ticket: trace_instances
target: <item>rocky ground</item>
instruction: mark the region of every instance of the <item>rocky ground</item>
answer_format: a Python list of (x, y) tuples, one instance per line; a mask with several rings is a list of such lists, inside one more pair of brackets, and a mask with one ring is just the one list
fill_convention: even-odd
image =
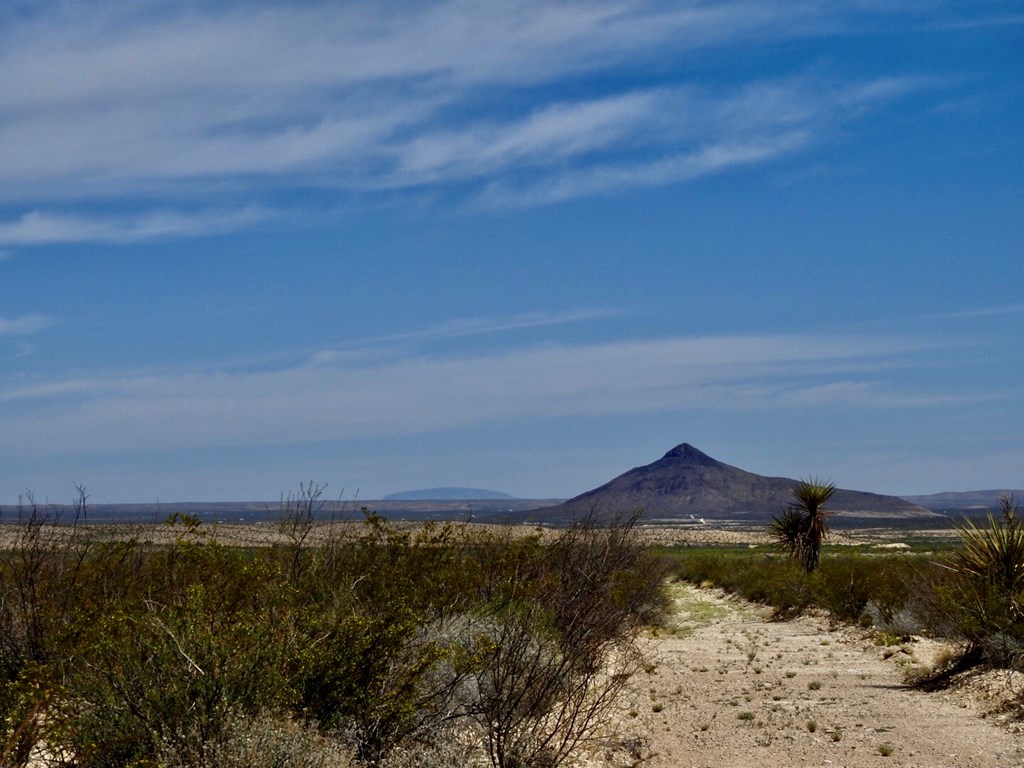
[(773, 623), (764, 609), (727, 598), (714, 591), (679, 585), (675, 587), (679, 612), (673, 629), (650, 639), (654, 667), (638, 678), (631, 697), (620, 712), (616, 736), (591, 754), (591, 766), (667, 768), (712, 767), (873, 766), (955, 768), (1024, 766), (1024, 737), (1015, 721), (994, 713), (995, 694), (1012, 695), (1013, 682), (1005, 678), (976, 679), (973, 685), (935, 694), (913, 690), (904, 683), (907, 672), (933, 663), (944, 647), (931, 641), (884, 639), (860, 630), (831, 628), (825, 619), (812, 617)]

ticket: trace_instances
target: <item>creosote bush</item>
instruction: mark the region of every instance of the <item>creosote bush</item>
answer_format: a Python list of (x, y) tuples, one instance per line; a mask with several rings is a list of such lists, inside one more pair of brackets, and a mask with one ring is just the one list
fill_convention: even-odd
[(357, 534), (319, 519), (321, 487), (310, 484), (284, 502), (287, 545), (249, 549), (224, 546), (195, 517), (172, 515), (173, 543), (153, 546), (137, 538), (109, 541), (74, 521), (85, 514), (83, 491), (79, 513), (68, 525), (34, 507), (13, 525), (18, 541), (0, 555), (0, 766), (27, 766), (32, 750), (45, 742), (55, 765), (95, 768), (126, 766), (210, 767), (249, 764), (299, 768), (336, 764), (403, 766), (484, 762), (503, 768), (562, 765), (581, 744), (595, 737), (615, 697), (641, 664), (637, 635), (644, 626), (661, 621), (667, 607), (662, 563), (635, 542), (633, 517), (603, 525), (590, 518), (558, 533), (550, 543), (510, 529), (487, 533), (449, 524), (402, 528), (367, 512)]

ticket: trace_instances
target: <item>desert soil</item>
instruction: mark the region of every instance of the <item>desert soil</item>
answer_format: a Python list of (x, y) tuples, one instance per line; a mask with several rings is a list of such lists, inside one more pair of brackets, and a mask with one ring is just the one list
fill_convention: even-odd
[(907, 669), (932, 664), (943, 647), (923, 638), (886, 646), (869, 632), (848, 628), (832, 628), (824, 618), (806, 617), (791, 621), (771, 621), (766, 609), (726, 597), (715, 591), (680, 585), (674, 587), (678, 611), (674, 626), (650, 639), (652, 666), (640, 675), (616, 727), (617, 736), (591, 755), (590, 766), (641, 766), (645, 768), (843, 766), (877, 766), (939, 768), (1024, 766), (1024, 738), (1018, 723), (992, 712), (993, 700), (979, 695), (979, 686), (926, 694), (904, 684)]

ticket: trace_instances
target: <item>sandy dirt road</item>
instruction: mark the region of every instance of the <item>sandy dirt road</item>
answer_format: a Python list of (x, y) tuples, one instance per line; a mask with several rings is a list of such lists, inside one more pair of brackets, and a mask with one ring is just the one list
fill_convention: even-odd
[(1024, 766), (1024, 737), (1019, 726), (986, 712), (986, 706), (966, 692), (922, 693), (903, 684), (905, 668), (931, 662), (939, 646), (926, 640), (885, 646), (857, 629), (832, 629), (824, 619), (804, 618), (787, 622), (772, 622), (763, 608), (728, 599), (715, 592), (678, 585), (675, 590), (679, 610), (673, 630), (651, 639), (655, 667), (640, 676), (621, 716), (617, 746), (593, 755), (593, 765), (659, 768), (765, 768), (805, 766), (964, 768)]

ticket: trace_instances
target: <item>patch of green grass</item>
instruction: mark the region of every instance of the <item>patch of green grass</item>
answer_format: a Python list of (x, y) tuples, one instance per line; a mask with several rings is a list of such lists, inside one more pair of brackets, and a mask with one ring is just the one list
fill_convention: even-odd
[(730, 607), (708, 596), (681, 583), (677, 583), (671, 586), (670, 594), (673, 604), (674, 614), (670, 628), (672, 632), (678, 636), (684, 637), (692, 634), (695, 629), (712, 624), (729, 616), (731, 611)]

